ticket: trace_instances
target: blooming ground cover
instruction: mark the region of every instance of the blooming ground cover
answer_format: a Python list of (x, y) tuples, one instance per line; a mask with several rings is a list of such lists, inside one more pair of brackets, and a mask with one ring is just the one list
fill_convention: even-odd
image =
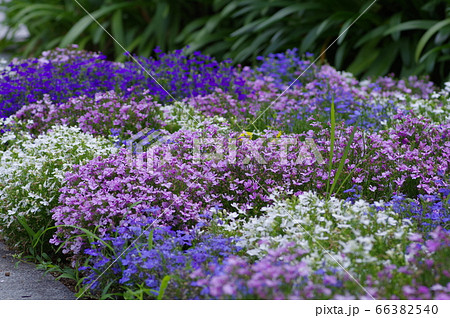
[(102, 54), (82, 51), (75, 46), (46, 52), (36, 59), (14, 60), (0, 72), (0, 236), (24, 256), (40, 261), (48, 270), (59, 271), (76, 281), (79, 298), (105, 299), (450, 299), (450, 82), (440, 89), (426, 79), (385, 77), (361, 80), (326, 65), (312, 65), (311, 55), (301, 56), (294, 50), (259, 58), (257, 67), (233, 66), (230, 60), (221, 62), (197, 52), (187, 55), (183, 49), (167, 54), (156, 49), (155, 58), (137, 58), (147, 71), (134, 62), (109, 62)]

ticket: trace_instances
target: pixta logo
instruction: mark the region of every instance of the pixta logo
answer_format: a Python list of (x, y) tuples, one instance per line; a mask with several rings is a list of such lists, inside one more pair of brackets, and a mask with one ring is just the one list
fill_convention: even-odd
[[(281, 165), (298, 165), (316, 163), (323, 165), (324, 161), (319, 151), (317, 146), (312, 138), (307, 138), (303, 141), (289, 136), (282, 137), (280, 132), (277, 136), (271, 138), (258, 136), (248, 132), (245, 132), (232, 138), (217, 137), (215, 138), (194, 138), (189, 140), (190, 146), (183, 149), (188, 149), (192, 152), (190, 157), (194, 163), (198, 163), (202, 161), (224, 161), (228, 164), (243, 165), (252, 163), (263, 164), (269, 164), (267, 157), (269, 153), (272, 164), (274, 160)], [(176, 154), (171, 151), (171, 136), (158, 131), (145, 129), (130, 137), (125, 143), (128, 150), (128, 161), (136, 167), (151, 171), (170, 161)]]

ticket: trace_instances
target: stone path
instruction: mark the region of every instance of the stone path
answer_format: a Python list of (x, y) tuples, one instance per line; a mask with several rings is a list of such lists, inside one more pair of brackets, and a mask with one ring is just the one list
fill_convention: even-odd
[(18, 300), (22, 299), (43, 300), (72, 300), (76, 298), (72, 292), (65, 286), (51, 275), (47, 274), (43, 276), (44, 271), (36, 269), (35, 265), (21, 262), (15, 267), (17, 260), (12, 257), (12, 254), (2, 242), (0, 242), (0, 300)]

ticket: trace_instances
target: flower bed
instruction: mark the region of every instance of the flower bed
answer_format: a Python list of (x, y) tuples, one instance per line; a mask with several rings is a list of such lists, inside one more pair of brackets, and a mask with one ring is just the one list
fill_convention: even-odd
[(450, 83), (441, 90), (425, 79), (410, 78), (401, 80), (388, 77), (358, 81), (350, 73), (339, 72), (327, 65), (311, 65), (311, 58), (298, 56), (295, 50), (260, 58), (258, 67), (233, 67), (230, 61), (219, 62), (198, 52), (186, 57), (183, 50), (167, 54), (157, 50), (155, 59), (138, 58), (153, 79), (136, 64), (109, 62), (100, 54), (81, 51), (75, 47), (43, 53), (40, 58), (13, 62), (0, 73), (0, 143), (0, 233), (8, 243), (36, 256), (34, 249), (40, 241), (44, 253), (64, 259), (77, 280), (80, 296), (103, 299), (450, 299), (450, 177)]

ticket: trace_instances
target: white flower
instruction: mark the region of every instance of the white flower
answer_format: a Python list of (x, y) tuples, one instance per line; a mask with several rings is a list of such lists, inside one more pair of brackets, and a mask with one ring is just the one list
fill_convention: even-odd
[(440, 95), (438, 92), (434, 92), (431, 94), (431, 98), (436, 99), (437, 99), (441, 96)]
[(350, 240), (346, 242), (340, 242), (340, 244), (344, 247), (342, 251), (343, 253), (348, 254), (352, 254), (360, 248), (360, 244), (358, 244), (358, 242), (354, 240)]
[[(34, 138), (15, 135), (16, 132), (8, 132), (2, 136), (2, 142), (6, 139), (15, 141), (4, 151), (0, 152), (0, 184), (4, 185), (0, 199), (0, 224), (5, 232), (12, 225), (16, 215), (20, 214), (25, 217), (29, 214), (34, 214), (41, 210), (46, 212), (49, 206), (56, 204), (59, 196), (59, 190), (62, 184), (66, 172), (70, 171), (73, 164), (82, 164), (97, 156), (113, 154), (118, 151), (108, 140), (83, 133), (76, 127), (56, 126), (46, 134)], [(38, 187), (32, 185), (39, 185)]]
[[(242, 219), (230, 221), (232, 226), (241, 238), (240, 246), (253, 256), (260, 258), (264, 256), (268, 250), (294, 241), (297, 246), (309, 251), (309, 255), (305, 256), (304, 260), (313, 266), (320, 267), (323, 261), (332, 266), (336, 265), (334, 261), (326, 256), (326, 251), (320, 246), (332, 241), (330, 254), (337, 255), (344, 253), (353, 255), (352, 260), (342, 259), (346, 266), (357, 266), (357, 263), (386, 262), (370, 254), (376, 250), (385, 249), (384, 245), (379, 246), (375, 244), (396, 244), (412, 232), (411, 222), (400, 220), (398, 215), (388, 208), (378, 211), (365, 201), (360, 200), (352, 204), (333, 198), (329, 200), (322, 200), (315, 194), (311, 192), (306, 192), (290, 200), (275, 199), (273, 204), (262, 209), (263, 213), (258, 217), (251, 218), (246, 221)], [(379, 208), (384, 206), (381, 201), (374, 205)], [(277, 224), (277, 231), (273, 231), (273, 226)], [(376, 240), (378, 236), (383, 236), (383, 240)]]
[(385, 237), (388, 233), (387, 231), (378, 231), (374, 234), (381, 237)]

